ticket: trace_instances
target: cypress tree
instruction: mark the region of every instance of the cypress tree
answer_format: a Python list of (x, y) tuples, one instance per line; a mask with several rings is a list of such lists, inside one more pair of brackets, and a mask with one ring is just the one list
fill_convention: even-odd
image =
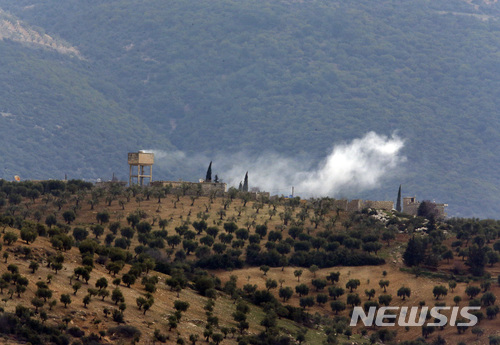
[(238, 190), (241, 191), (243, 190), (243, 186), (241, 180), (239, 184)]
[(211, 182), (212, 178), (212, 161), (211, 161), (207, 170), (206, 175), (205, 182)]
[(403, 255), (403, 259), (404, 263), (408, 266), (417, 266), (423, 262), (425, 258), (426, 246), (422, 239), (413, 237), (409, 239), (407, 247)]
[(487, 262), (486, 252), (480, 247), (475, 244), (469, 247), (468, 257), (466, 263), (469, 267), (471, 273), (475, 276), (482, 276), (485, 272), (484, 268)]
[(397, 212), (401, 212), (402, 211), (401, 202), (401, 184), (399, 187), (398, 193), (396, 206), (396, 210)]
[(244, 192), (248, 192), (248, 172), (246, 172), (242, 189)]

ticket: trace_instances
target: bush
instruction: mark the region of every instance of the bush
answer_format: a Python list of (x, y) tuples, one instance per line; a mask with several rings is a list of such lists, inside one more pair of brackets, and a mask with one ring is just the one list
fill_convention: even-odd
[(67, 331), (72, 337), (79, 338), (83, 337), (85, 334), (85, 332), (78, 327), (75, 326), (70, 328)]
[(164, 343), (167, 341), (168, 337), (167, 335), (161, 333), (159, 329), (155, 329), (154, 334), (154, 339), (159, 342)]
[(233, 256), (229, 254), (214, 254), (216, 255), (211, 255), (207, 257), (201, 258), (196, 262), (196, 266), (201, 268), (214, 269), (224, 269), (228, 270), (231, 269), (239, 269), (243, 267), (244, 263), (242, 259)]
[(214, 288), (215, 287), (215, 283), (213, 279), (211, 277), (207, 276), (200, 276), (195, 282), (195, 288), (200, 294), (204, 296), (206, 295), (206, 291)]
[(107, 331), (108, 335), (115, 337), (132, 338), (133, 338), (137, 337), (141, 335), (141, 333), (136, 327), (129, 325), (118, 325), (120, 326), (113, 327), (111, 328)]

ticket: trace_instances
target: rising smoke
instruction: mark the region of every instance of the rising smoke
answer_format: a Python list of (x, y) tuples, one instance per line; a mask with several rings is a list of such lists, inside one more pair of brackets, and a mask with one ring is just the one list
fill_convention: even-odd
[(202, 178), (209, 162), (214, 161), (214, 170), (228, 185), (237, 187), (248, 170), (250, 187), (257, 187), (272, 194), (290, 194), (291, 186), (295, 187), (296, 194), (304, 197), (319, 196), (337, 196), (347, 194), (351, 195), (363, 191), (379, 187), (383, 180), (395, 174), (398, 166), (406, 160), (400, 153), (404, 145), (404, 140), (394, 134), (390, 137), (379, 135), (374, 132), (369, 132), (364, 137), (344, 143), (334, 145), (329, 155), (318, 163), (307, 162), (302, 159), (288, 158), (276, 153), (268, 153), (256, 155), (249, 155), (248, 153), (222, 154), (210, 158), (200, 154), (189, 157), (181, 151), (167, 151), (149, 150), (155, 154), (155, 166), (159, 166), (160, 171), (170, 167), (177, 167), (176, 171), (195, 172)]

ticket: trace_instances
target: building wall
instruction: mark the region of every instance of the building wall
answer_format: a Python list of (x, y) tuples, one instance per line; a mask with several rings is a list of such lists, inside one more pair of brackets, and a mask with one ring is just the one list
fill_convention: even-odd
[(270, 193), (268, 192), (248, 192), (248, 193), (250, 196), (251, 200), (255, 201), (259, 200), (259, 201), (263, 200), (270, 199)]
[[(420, 202), (415, 198), (417, 197), (404, 197), (403, 200), (403, 213), (415, 216), (418, 214), (418, 209), (420, 205)], [(438, 217), (442, 219), (447, 217), (446, 208), (449, 204), (435, 204), (436, 208), (438, 212)]]
[(362, 200), (358, 199), (354, 199), (354, 200), (349, 201), (347, 205), (347, 212), (356, 212), (361, 210), (362, 208)]
[(415, 197), (404, 197), (403, 200), (403, 205), (402, 211), (403, 213), (411, 215), (416, 216), (418, 212), (418, 208), (420, 204), (421, 203), (417, 201)]
[(336, 210), (337, 208), (341, 210), (346, 211), (348, 207), (348, 200), (344, 199), (335, 199), (333, 205)]
[(364, 203), (363, 208), (372, 208), (377, 209), (390, 211), (390, 210), (394, 209), (394, 202), (392, 201), (377, 201), (366, 200)]
[(394, 207), (394, 202), (390, 201), (378, 201), (355, 199), (350, 201), (345, 199), (337, 199), (333, 201), (333, 206), (335, 209), (339, 209), (350, 212), (358, 212), (365, 208), (371, 208), (385, 210), (391, 211)]
[(131, 152), (133, 153), (128, 153), (128, 163), (132, 165), (153, 165), (154, 163), (154, 154), (152, 153), (136, 152)]

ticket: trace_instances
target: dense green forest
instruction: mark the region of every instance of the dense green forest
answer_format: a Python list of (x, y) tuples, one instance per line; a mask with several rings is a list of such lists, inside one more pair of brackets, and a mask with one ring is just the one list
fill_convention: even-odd
[[(463, 216), (498, 217), (500, 193), (497, 171), (500, 163), (496, 150), (499, 142), (500, 77), (499, 58), (500, 5), (452, 0), (402, 2), (398, 1), (249, 1), (214, 0), (208, 1), (76, 1), (0, 0), (0, 8), (34, 28), (65, 41), (79, 50), (83, 59), (7, 40), (0, 41), (0, 113), (2, 172), (6, 179), (18, 173), (30, 178), (60, 178), (64, 172), (75, 178), (105, 178), (115, 171), (120, 178), (126, 178), (125, 151), (146, 148), (168, 150), (174, 147), (189, 154), (200, 153), (210, 156), (226, 152), (251, 152), (274, 151), (290, 157), (305, 155), (319, 161), (334, 144), (361, 137), (370, 130), (387, 136), (396, 131), (405, 141), (404, 154), (407, 158), (398, 175), (377, 189), (361, 194), (343, 196), (395, 200), (398, 185), (403, 184), (404, 193), (451, 204), (449, 214)], [(200, 178), (208, 162), (200, 162), (199, 170), (182, 171), (179, 166), (156, 170), (159, 178)]]

